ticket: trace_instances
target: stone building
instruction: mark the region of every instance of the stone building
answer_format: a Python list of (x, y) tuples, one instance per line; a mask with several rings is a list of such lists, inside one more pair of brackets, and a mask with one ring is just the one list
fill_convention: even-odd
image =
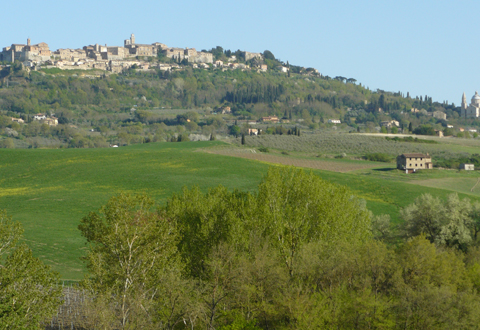
[(4, 47), (0, 55), (0, 61), (13, 62), (17, 61), (24, 62), (29, 61), (42, 62), (50, 59), (51, 53), (48, 44), (42, 42), (38, 44), (32, 45), (30, 39), (27, 39), (27, 44), (13, 44), (9, 47)]
[(245, 51), (240, 54), (244, 57), (245, 61), (247, 61), (254, 58), (263, 59), (263, 55), (260, 53), (254, 53)]
[(416, 153), (409, 153), (403, 154), (398, 156), (396, 160), (397, 162), (397, 169), (405, 170), (409, 172), (413, 172), (419, 169), (433, 169), (433, 164), (430, 155), (426, 154)]
[(434, 118), (446, 120), (447, 118), (446, 113), (445, 113), (441, 111), (434, 111), (432, 114), (432, 115)]
[(157, 56), (157, 48), (156, 44), (150, 44), (152, 45), (144, 44), (136, 44), (135, 41), (135, 37), (132, 33), (130, 39), (128, 39), (124, 40), (124, 48), (126, 49), (125, 53), (125, 57), (146, 56)]
[(480, 96), (477, 91), (476, 93), (475, 91), (475, 95), (472, 97), (470, 105), (467, 106), (467, 102), (465, 93), (463, 93), (461, 105), (461, 117), (466, 119), (467, 118), (478, 118), (480, 115)]
[(87, 57), (85, 50), (81, 49), (59, 49), (54, 52), (53, 51), (53, 56), (57, 59), (61, 60), (65, 60), (75, 62), (86, 59)]
[(195, 48), (184, 48), (186, 49), (173, 47), (172, 48), (162, 49), (161, 50), (165, 56), (174, 60), (175, 61), (180, 62), (186, 59), (190, 63), (213, 63), (213, 54), (205, 52), (197, 52)]

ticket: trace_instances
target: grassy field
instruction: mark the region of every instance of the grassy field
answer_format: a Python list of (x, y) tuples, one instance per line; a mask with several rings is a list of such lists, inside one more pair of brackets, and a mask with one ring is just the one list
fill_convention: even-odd
[[(275, 159), (255, 160), (203, 152), (209, 149), (221, 149), (224, 144), (215, 142), (156, 143), (117, 148), (99, 149), (44, 149), (14, 150), (0, 149), (0, 209), (5, 209), (16, 220), (22, 222), (25, 228), (25, 239), (35, 254), (59, 271), (63, 279), (79, 280), (84, 272), (80, 258), (84, 254), (85, 243), (77, 229), (80, 219), (92, 211), (97, 211), (111, 196), (121, 192), (146, 193), (161, 203), (184, 186), (198, 185), (205, 191), (220, 184), (232, 189), (236, 188), (253, 192), (271, 164), (278, 164)], [(443, 197), (454, 191), (474, 199), (480, 198), (480, 187), (472, 192), (469, 191), (478, 178), (475, 173), (436, 170), (408, 176), (392, 169), (394, 165), (341, 159), (321, 160), (333, 166), (343, 166), (349, 170), (346, 174), (329, 170), (311, 169), (323, 179), (336, 183), (349, 186), (355, 194), (367, 201), (367, 206), (376, 214), (389, 213), (397, 223), (399, 209), (409, 204), (423, 192)], [(283, 157), (293, 159), (295, 154)], [(437, 180), (435, 184), (428, 180)]]
[(79, 258), (84, 248), (84, 242), (77, 229), (80, 219), (91, 211), (95, 211), (113, 195), (122, 191), (149, 194), (161, 203), (184, 186), (198, 185), (204, 190), (221, 184), (230, 188), (237, 188), (250, 191), (254, 189), (267, 169), (267, 165), (246, 160), (194, 152), (202, 143), (163, 143), (139, 145), (122, 148), (96, 149), (14, 150), (0, 150), (0, 209), (5, 209), (16, 220), (22, 222), (25, 228), (25, 236), (36, 255), (53, 265), (65, 279), (79, 279), (83, 272)]

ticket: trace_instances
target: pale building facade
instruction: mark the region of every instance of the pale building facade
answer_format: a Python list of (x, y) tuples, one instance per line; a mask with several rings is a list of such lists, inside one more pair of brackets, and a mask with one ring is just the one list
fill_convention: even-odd
[(467, 102), (465, 93), (463, 93), (461, 107), (461, 117), (466, 119), (469, 118), (476, 118), (480, 117), (480, 96), (477, 91), (476, 93), (475, 91), (475, 95), (472, 97), (470, 105), (467, 106)]
[(431, 156), (427, 154), (415, 153), (409, 153), (403, 154), (398, 156), (396, 160), (397, 160), (397, 168), (403, 170), (409, 170), (428, 169), (432, 169), (433, 167)]
[(4, 47), (0, 55), (0, 61), (13, 62), (18, 61), (22, 62), (29, 61), (45, 61), (50, 58), (51, 54), (48, 44), (41, 42), (42, 43), (32, 45), (30, 39), (27, 39), (27, 44), (13, 44), (9, 47)]

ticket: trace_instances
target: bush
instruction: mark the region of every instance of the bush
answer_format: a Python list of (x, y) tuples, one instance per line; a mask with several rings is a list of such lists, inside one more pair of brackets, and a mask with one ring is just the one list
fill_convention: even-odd
[(391, 155), (383, 153), (369, 153), (371, 154), (366, 154), (363, 158), (370, 161), (385, 162), (391, 162), (395, 159)]
[(413, 133), (419, 135), (427, 135), (434, 136), (436, 135), (435, 131), (433, 127), (429, 125), (423, 125), (419, 127), (418, 127), (415, 129), (414, 129)]
[(268, 153), (269, 151), (270, 150), (266, 147), (262, 147), (258, 148), (259, 151), (264, 153)]
[(414, 138), (410, 136), (406, 137), (402, 137), (404, 138), (398, 137), (392, 137), (394, 138), (389, 137), (385, 137), (386, 140), (389, 141), (404, 142), (419, 143), (423, 143), (438, 144), (439, 142), (432, 140), (427, 140), (415, 138)]

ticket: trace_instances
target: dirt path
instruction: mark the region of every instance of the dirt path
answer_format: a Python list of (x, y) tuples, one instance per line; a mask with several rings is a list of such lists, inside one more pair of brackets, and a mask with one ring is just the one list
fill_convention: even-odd
[(205, 152), (235, 157), (250, 159), (270, 163), (301, 167), (338, 172), (347, 172), (357, 170), (373, 168), (379, 166), (366, 163), (362, 164), (351, 163), (336, 161), (314, 160), (292, 158), (262, 153), (259, 152), (254, 149), (248, 150), (220, 150), (202, 150)]

